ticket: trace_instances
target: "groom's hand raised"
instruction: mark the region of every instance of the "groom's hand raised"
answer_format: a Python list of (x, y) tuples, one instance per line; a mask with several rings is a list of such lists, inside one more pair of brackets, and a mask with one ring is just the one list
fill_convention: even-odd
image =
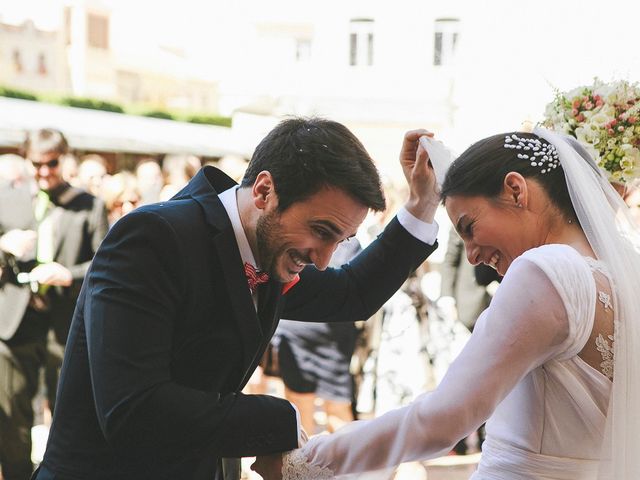
[(281, 453), (256, 457), (256, 461), (251, 465), (251, 469), (261, 475), (264, 480), (282, 480), (282, 470), (283, 462)]

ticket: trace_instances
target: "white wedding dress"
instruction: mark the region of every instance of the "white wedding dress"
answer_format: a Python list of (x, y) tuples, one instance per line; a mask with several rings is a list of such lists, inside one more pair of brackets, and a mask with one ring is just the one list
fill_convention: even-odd
[[(480, 463), (473, 480), (575, 479), (585, 480), (597, 478), (611, 387), (613, 310), (610, 276), (599, 262), (582, 256), (568, 245), (544, 245), (527, 251), (512, 263), (490, 306), (479, 318), (471, 338), (436, 390), (418, 397), (413, 403), (370, 421), (355, 422), (336, 434), (314, 437), (304, 447), (284, 455), (283, 480), (343, 478), (365, 478), (362, 472), (383, 471), (406, 461), (422, 460), (446, 454), (455, 443), (487, 421), (487, 434)], [(583, 360), (584, 352), (597, 353), (595, 368)], [(602, 332), (596, 330), (608, 324)]]

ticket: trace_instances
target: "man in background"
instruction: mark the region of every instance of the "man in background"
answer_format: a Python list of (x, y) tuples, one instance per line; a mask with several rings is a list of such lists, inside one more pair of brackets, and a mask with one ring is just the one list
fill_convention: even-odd
[(82, 281), (92, 258), (107, 230), (107, 220), (103, 202), (84, 191), (71, 186), (63, 180), (60, 166), (61, 158), (68, 150), (67, 141), (61, 132), (51, 129), (43, 129), (28, 133), (23, 146), (23, 154), (28, 167), (33, 169), (37, 186), (35, 197), (23, 195), (11, 208), (0, 210), (0, 252), (5, 266), (0, 287), (0, 378), (9, 380), (0, 382), (0, 462), (5, 480), (27, 480), (32, 472), (30, 434), (34, 416), (32, 402), (37, 391), (40, 367), (45, 366), (49, 407), (53, 411), (58, 373), (73, 311)]

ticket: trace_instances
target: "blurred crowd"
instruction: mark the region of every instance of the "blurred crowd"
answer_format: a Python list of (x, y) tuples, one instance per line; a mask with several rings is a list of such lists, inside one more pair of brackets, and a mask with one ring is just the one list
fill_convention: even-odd
[(177, 193), (195, 174), (201, 167), (201, 160), (193, 155), (167, 155), (161, 160), (151, 157), (140, 158), (133, 171), (125, 170), (109, 172), (109, 166), (105, 158), (97, 154), (88, 154), (78, 158), (71, 154), (65, 154), (61, 161), (61, 174), (64, 180), (77, 187), (82, 188), (103, 201), (108, 212), (110, 226), (121, 217), (140, 205), (167, 200)]

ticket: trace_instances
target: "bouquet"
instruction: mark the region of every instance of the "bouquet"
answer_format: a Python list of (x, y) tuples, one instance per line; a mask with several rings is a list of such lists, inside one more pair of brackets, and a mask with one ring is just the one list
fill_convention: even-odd
[(578, 87), (568, 92), (556, 92), (555, 99), (546, 106), (544, 126), (561, 133), (574, 136), (587, 148), (598, 164), (607, 174), (611, 182), (624, 184), (628, 184), (640, 178), (640, 86), (624, 81), (619, 81), (608, 83), (596, 79), (592, 85)]

